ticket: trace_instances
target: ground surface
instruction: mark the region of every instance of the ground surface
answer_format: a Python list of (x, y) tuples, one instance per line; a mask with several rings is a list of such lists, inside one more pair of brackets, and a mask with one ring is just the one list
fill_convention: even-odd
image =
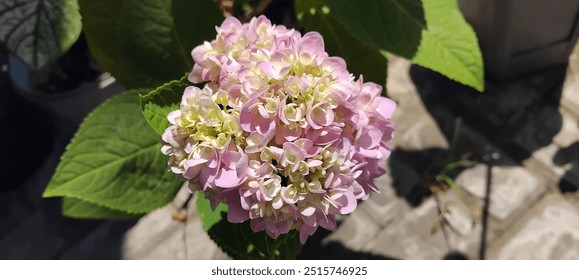
[[(413, 66), (405, 59), (390, 56), (388, 76), (388, 95), (400, 104), (393, 121), (398, 126), (388, 167), (389, 174), (379, 179), (381, 194), (374, 194), (352, 214), (342, 218), (338, 229), (334, 232), (321, 232), (310, 239), (299, 258), (426, 259), (459, 258), (480, 259), (579, 259), (579, 115), (579, 48), (575, 49), (568, 66), (550, 69), (506, 83), (488, 83), (486, 93), (480, 94), (451, 82), (432, 72)], [(186, 222), (174, 221), (171, 216), (187, 197), (187, 191), (182, 191), (174, 202), (136, 221), (85, 221), (62, 218), (59, 212), (59, 201), (42, 199), (41, 194), (62, 153), (71, 126), (59, 124), (54, 129), (60, 134), (47, 147), (51, 152), (39, 165), (30, 167), (32, 175), (17, 185), (5, 185), (0, 190), (0, 259), (115, 259), (222, 259), (227, 257), (208, 237), (197, 218), (193, 206), (189, 208)], [(459, 168), (448, 173), (463, 190), (463, 195), (439, 185), (436, 179), (445, 162), (463, 158), (477, 162), (472, 166)]]

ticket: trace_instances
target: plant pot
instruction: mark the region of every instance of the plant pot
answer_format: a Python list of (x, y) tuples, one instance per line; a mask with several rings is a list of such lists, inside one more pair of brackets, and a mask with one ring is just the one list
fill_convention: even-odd
[(80, 124), (85, 116), (104, 101), (123, 90), (122, 88), (109, 73), (99, 71), (92, 59), (82, 36), (69, 51), (55, 63), (47, 66), (38, 71), (33, 71), (23, 62), (14, 56), (10, 54), (8, 70), (13, 89), (25, 99), (43, 107), (55, 115), (75, 125)]
[(486, 75), (489, 79), (506, 80), (556, 65), (565, 65), (579, 34), (579, 1), (559, 0), (460, 0), (459, 2), (466, 19), (471, 23), (478, 36), (485, 64)]
[(10, 56), (10, 76), (12, 80), (15, 91), (26, 99), (45, 108), (56, 115), (63, 118), (68, 121), (77, 125), (81, 123), (85, 116), (104, 101), (123, 90), (122, 88), (109, 73), (103, 73), (97, 76), (94, 80), (85, 82), (74, 88), (57, 94), (53, 94), (37, 90), (31, 83), (29, 77), (30, 73), (28, 67), (15, 57)]

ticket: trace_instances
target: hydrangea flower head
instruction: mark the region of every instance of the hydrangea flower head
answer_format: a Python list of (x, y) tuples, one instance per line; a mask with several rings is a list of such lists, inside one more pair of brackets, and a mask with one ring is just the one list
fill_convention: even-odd
[(201, 189), (215, 208), (220, 202), (228, 205), (227, 217), (230, 222), (239, 223), (249, 220), (254, 231), (266, 231), (273, 239), (294, 229), (299, 231), (302, 243), (320, 227), (332, 230), (336, 227), (336, 214), (349, 214), (356, 208), (358, 200), (368, 199), (369, 193), (379, 191), (372, 180), (386, 173), (381, 164), (390, 154), (389, 141), (393, 138), (394, 126), (389, 121), (397, 105), (391, 100), (381, 96), (382, 86), (355, 78), (347, 69), (344, 59), (329, 56), (325, 51), (322, 36), (314, 31), (303, 35), (292, 29), (274, 25), (262, 15), (243, 25), (234, 17), (227, 18), (217, 30), (217, 38), (195, 48), (192, 53), (195, 64), (188, 78), (192, 83), (206, 83), (203, 89), (191, 86), (185, 90), (179, 110), (171, 112), (168, 117), (171, 124), (162, 136), (164, 143), (162, 152), (169, 156), (170, 170), (189, 182), (192, 190)]

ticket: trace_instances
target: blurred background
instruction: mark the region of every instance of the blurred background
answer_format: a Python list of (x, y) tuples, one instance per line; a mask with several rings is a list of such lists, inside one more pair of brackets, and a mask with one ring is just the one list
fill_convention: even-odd
[[(376, 182), (382, 193), (372, 195), (352, 214), (341, 218), (336, 232), (320, 231), (309, 239), (300, 255), (300, 259), (579, 259), (579, 49), (576, 45), (579, 32), (579, 0), (460, 0), (462, 11), (477, 33), (486, 68), (486, 89), (483, 94), (454, 82), (437, 73), (412, 64), (409, 60), (391, 55), (388, 59), (387, 93), (399, 106), (393, 120), (397, 127), (392, 154), (387, 165), (388, 173)], [(184, 213), (179, 212), (188, 195), (186, 190), (180, 191), (174, 202), (138, 220), (112, 221), (68, 219), (60, 214), (60, 199), (42, 199), (42, 194), (64, 150), (84, 116), (103, 101), (124, 90), (113, 77), (101, 69), (90, 54), (83, 35), (56, 63), (32, 72), (27, 65), (5, 49), (0, 50), (0, 200), (0, 259), (219, 259), (228, 258), (208, 237), (196, 215), (194, 207), (188, 207)], [(259, 7), (273, 22), (299, 28), (299, 24), (293, 15), (293, 1), (273, 0)]]

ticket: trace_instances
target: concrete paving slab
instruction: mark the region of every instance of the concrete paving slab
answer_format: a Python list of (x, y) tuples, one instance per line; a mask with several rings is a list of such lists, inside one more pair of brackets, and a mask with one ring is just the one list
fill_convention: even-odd
[(228, 258), (209, 237), (203, 228), (201, 222), (196, 214), (194, 204), (190, 204), (187, 211), (187, 220), (184, 222), (172, 219), (172, 214), (180, 208), (190, 193), (185, 187), (179, 191), (177, 196), (173, 202), (162, 208), (152, 212), (140, 219), (138, 223), (126, 233), (124, 240), (122, 256), (123, 259), (226, 259)]
[[(520, 166), (493, 166), (491, 177), (491, 193), (489, 210), (491, 215), (500, 220), (505, 220), (509, 218), (516, 212), (524, 211), (535, 199), (541, 195), (544, 190), (538, 179), (524, 168)], [(478, 198), (483, 200), (486, 194), (488, 165), (479, 164), (474, 167), (466, 170), (459, 175), (456, 180), (458, 185)]]
[(514, 229), (512, 233), (505, 234), (502, 241), (496, 244), (494, 250), (491, 254), (491, 258), (502, 259), (579, 259), (579, 209), (567, 201), (560, 194), (549, 194), (533, 209), (528, 212), (522, 219), (521, 225)]

